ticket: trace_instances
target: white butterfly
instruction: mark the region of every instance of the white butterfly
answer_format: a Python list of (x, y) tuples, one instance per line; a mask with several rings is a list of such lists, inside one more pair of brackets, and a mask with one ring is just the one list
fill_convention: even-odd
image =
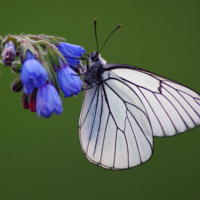
[(145, 162), (151, 158), (153, 151), (153, 137), (163, 137), (176, 135), (194, 128), (200, 125), (200, 95), (191, 89), (173, 81), (145, 70), (132, 66), (122, 64), (108, 63), (96, 52), (92, 52), (88, 57), (89, 62), (87, 71), (84, 77), (84, 84), (85, 94), (79, 121), (79, 137), (82, 150), (87, 159), (93, 163), (102, 167), (114, 170), (125, 169), (131, 168), (139, 165)]

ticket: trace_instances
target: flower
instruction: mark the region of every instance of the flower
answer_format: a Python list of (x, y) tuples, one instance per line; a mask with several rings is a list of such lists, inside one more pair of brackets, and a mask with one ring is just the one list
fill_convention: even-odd
[(65, 97), (68, 97), (74, 95), (79, 95), (77, 94), (81, 91), (82, 83), (82, 82), (80, 78), (73, 69), (72, 69), (65, 64), (63, 63), (61, 63), (61, 69), (59, 70), (57, 70), (57, 76), (58, 82), (59, 84), (61, 89), (65, 95)]
[(48, 83), (47, 83), (42, 86), (38, 88), (36, 100), (36, 108), (37, 116), (41, 115), (42, 117), (49, 118), (53, 113), (53, 112), (57, 115), (61, 114), (63, 110), (62, 105), (62, 103), (57, 91), (54, 86)]
[(22, 66), (21, 73), (20, 77), (23, 84), (23, 89), (26, 94), (30, 94), (33, 91), (34, 87), (37, 88), (45, 84), (48, 75), (46, 71), (42, 65), (37, 61), (31, 51), (27, 50), (26, 53), (26, 57), (25, 61)]
[(76, 45), (63, 42), (59, 43), (59, 45), (56, 45), (59, 51), (60, 51), (67, 61), (70, 67), (76, 67), (77, 65), (81, 63), (82, 62), (78, 59), (74, 59), (74, 58), (78, 58), (82, 56), (82, 54), (86, 53), (85, 52), (85, 49), (83, 47)]
[(11, 40), (9, 41), (5, 44), (4, 49), (1, 55), (2, 57), (2, 61), (4, 62), (5, 66), (11, 66), (12, 63), (15, 59), (16, 54), (15, 45), (13, 41)]

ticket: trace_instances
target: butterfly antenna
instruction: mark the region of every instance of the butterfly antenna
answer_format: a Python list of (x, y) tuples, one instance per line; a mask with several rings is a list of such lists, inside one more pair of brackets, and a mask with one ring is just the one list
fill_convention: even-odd
[(98, 53), (100, 53), (100, 52), (107, 42), (108, 40), (114, 32), (122, 26), (121, 24), (119, 25), (118, 25), (108, 37), (101, 48)]
[(95, 18), (94, 23), (95, 35), (97, 47), (97, 54), (98, 52), (98, 44), (97, 33), (96, 29), (97, 31), (97, 25), (96, 27), (97, 22), (97, 18), (96, 20)]

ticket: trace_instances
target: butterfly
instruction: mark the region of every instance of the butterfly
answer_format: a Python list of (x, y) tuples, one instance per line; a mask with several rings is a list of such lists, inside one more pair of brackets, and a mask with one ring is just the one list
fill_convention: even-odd
[(180, 134), (196, 127), (200, 125), (200, 95), (191, 89), (181, 84), (143, 69), (133, 66), (123, 64), (111, 63), (107, 63), (98, 52), (93, 52), (88, 55), (88, 63), (87, 70), (84, 76), (84, 85), (85, 93), (79, 120), (79, 138), (82, 150), (87, 159), (91, 162), (104, 168), (115, 170), (128, 169), (142, 164), (150, 159), (152, 155), (154, 146), (153, 141), (153, 137), (166, 137)]

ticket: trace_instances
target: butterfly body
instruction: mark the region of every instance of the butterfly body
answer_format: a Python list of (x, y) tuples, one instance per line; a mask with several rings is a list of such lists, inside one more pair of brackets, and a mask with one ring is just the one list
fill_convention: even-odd
[(95, 52), (91, 52), (93, 53), (90, 53), (88, 57), (89, 59), (88, 67), (86, 68), (88, 68), (86, 74), (84, 76), (84, 83), (86, 83), (90, 85), (95, 85), (99, 83), (100, 81), (101, 83), (101, 74), (102, 74), (104, 70), (104, 66), (106, 63), (106, 61), (105, 60), (101, 58), (102, 57)]
[(79, 122), (79, 137), (83, 153), (89, 161), (102, 167), (115, 170), (132, 168), (145, 162), (151, 158), (153, 151), (153, 136), (161, 137), (177, 135), (188, 130), (196, 127), (200, 125), (200, 95), (189, 88), (161, 76), (133, 66), (113, 63), (107, 63), (97, 52), (92, 52), (88, 57), (89, 60), (87, 72), (85, 73), (84, 80), (85, 95)]

